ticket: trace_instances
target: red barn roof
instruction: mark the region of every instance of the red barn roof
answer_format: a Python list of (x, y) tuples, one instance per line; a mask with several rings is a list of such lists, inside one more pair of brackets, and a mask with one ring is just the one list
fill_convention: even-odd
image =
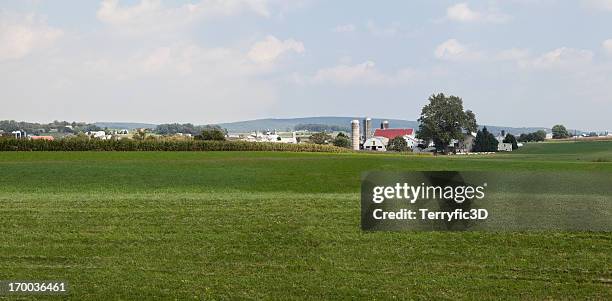
[(376, 129), (373, 136), (376, 137), (384, 137), (390, 139), (392, 139), (399, 136), (402, 137), (408, 135), (412, 135), (414, 131), (413, 129)]
[(52, 136), (31, 136), (30, 138), (33, 140), (44, 140), (53, 141), (54, 139), (54, 137)]

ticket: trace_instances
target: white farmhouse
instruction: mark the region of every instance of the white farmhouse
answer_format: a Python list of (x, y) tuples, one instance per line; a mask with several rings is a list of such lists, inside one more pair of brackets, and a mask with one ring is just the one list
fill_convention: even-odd
[(512, 143), (499, 143), (498, 146), (498, 151), (512, 152)]

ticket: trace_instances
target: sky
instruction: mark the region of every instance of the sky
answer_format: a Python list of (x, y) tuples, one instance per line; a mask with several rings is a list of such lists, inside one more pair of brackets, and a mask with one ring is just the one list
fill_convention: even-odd
[(317, 116), (367, 116), (416, 120), (431, 94), (441, 92), (463, 98), (465, 108), (475, 111), (478, 123), (505, 126), (551, 126), (557, 124), (584, 130), (612, 130), (612, 0), (505, 0), (473, 1), (247, 0), (90, 0), (0, 0), (0, 119), (46, 122), (57, 120), (81, 121), (182, 122), (205, 124), (262, 118), (279, 118)]

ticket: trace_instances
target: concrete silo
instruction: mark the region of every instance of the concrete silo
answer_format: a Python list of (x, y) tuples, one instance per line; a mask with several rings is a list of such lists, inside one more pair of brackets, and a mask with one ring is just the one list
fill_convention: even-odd
[(389, 122), (388, 120), (384, 120), (381, 124), (381, 129), (388, 129), (389, 127)]
[(351, 122), (352, 136), (351, 134), (352, 142), (352, 149), (355, 150), (359, 150), (360, 148), (360, 125), (358, 120), (352, 120)]
[(364, 119), (364, 123), (363, 128), (364, 128), (363, 141), (365, 141), (370, 138), (372, 137), (372, 119), (368, 117), (369, 118)]

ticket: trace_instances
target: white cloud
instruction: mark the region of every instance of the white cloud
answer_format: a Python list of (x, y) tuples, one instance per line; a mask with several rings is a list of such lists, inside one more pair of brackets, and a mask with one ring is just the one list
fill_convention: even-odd
[(0, 12), (0, 61), (9, 60), (20, 59), (37, 50), (46, 48), (63, 35), (62, 30), (49, 26), (43, 19), (35, 15), (31, 14), (25, 16)]
[(299, 41), (293, 39), (289, 39), (282, 41), (277, 38), (273, 36), (267, 36), (265, 40), (255, 43), (252, 47), (248, 54), (248, 57), (255, 62), (262, 63), (272, 62), (273, 61), (285, 53), (291, 51), (297, 53), (303, 53), (305, 50), (303, 43)]
[(434, 52), (435, 57), (439, 59), (453, 61), (464, 61), (477, 60), (482, 58), (484, 55), (480, 52), (471, 50), (468, 46), (461, 44), (458, 40), (454, 39), (450, 39), (437, 46)]
[(607, 39), (602, 43), (602, 47), (603, 47), (605, 51), (608, 55), (612, 55), (612, 39)]
[(458, 3), (447, 8), (446, 13), (447, 18), (452, 21), (461, 22), (482, 22), (499, 23), (503, 23), (509, 20), (509, 16), (493, 11), (484, 11), (482, 12), (471, 9), (467, 3)]
[[(409, 82), (415, 76), (415, 72), (410, 69), (402, 69), (394, 74), (386, 74), (377, 69), (375, 63), (372, 61), (366, 61), (362, 63), (353, 65), (343, 64), (328, 68), (324, 68), (319, 70), (310, 78), (306, 81), (316, 84), (330, 83), (340, 85), (364, 84), (367, 85), (389, 85), (404, 84)], [(297, 80), (301, 82), (305, 80)]]
[(352, 24), (341, 24), (343, 25), (339, 25), (332, 29), (333, 32), (340, 33), (354, 32), (356, 30), (356, 26)]
[(157, 32), (161, 30), (172, 29), (186, 25), (206, 17), (225, 16), (237, 15), (243, 12), (251, 12), (267, 18), (270, 14), (267, 0), (202, 0), (198, 2), (174, 7), (165, 6), (160, 0), (141, 0), (137, 4), (130, 6), (124, 6), (120, 5), (119, 0), (103, 0), (97, 12), (97, 16), (99, 20), (112, 26), (119, 28), (125, 33)]
[(612, 0), (584, 0), (584, 3), (588, 6), (594, 9), (598, 9), (608, 11), (612, 11)]
[(591, 63), (593, 58), (593, 52), (589, 50), (569, 48), (567, 47), (561, 47), (545, 53), (538, 57), (529, 61), (521, 63), (524, 67), (547, 68), (572, 67), (583, 67), (586, 65)]

